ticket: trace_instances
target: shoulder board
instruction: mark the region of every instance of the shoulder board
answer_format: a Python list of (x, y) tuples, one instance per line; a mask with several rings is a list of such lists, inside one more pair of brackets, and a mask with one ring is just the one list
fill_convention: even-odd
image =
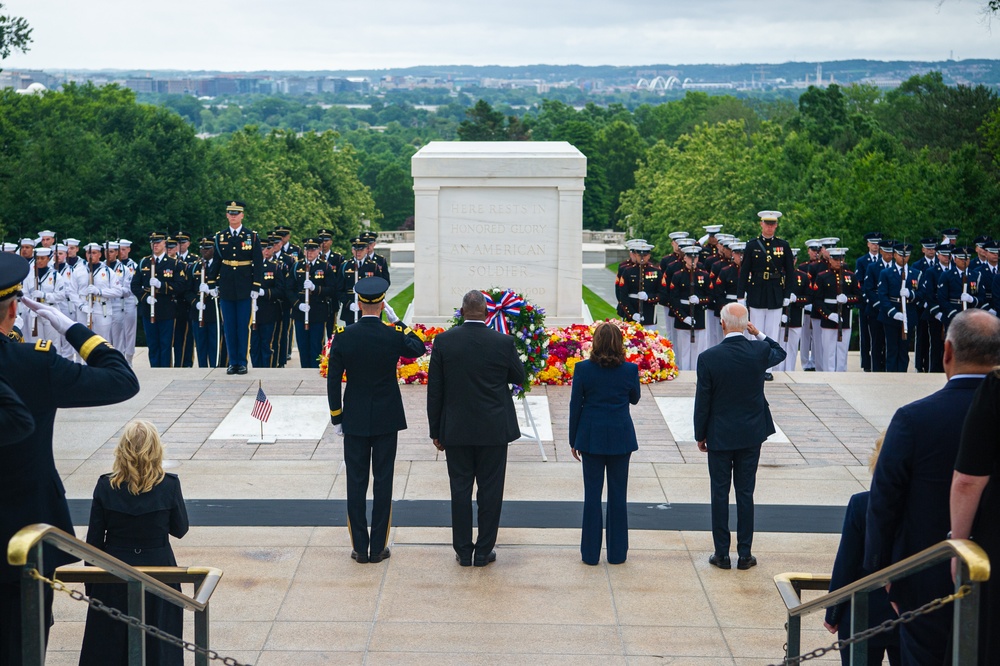
[(339, 334), (344, 332), (345, 328), (343, 325), (338, 325), (335, 330), (334, 334)]
[(52, 351), (53, 345), (51, 340), (37, 340), (34, 346), (35, 351), (46, 352)]
[(395, 330), (399, 331), (407, 335), (412, 332), (412, 329), (406, 326), (400, 322), (396, 322), (394, 326)]

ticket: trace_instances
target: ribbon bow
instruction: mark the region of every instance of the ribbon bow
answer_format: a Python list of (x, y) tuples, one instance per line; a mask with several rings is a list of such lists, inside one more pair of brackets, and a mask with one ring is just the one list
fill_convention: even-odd
[(507, 289), (495, 302), (489, 294), (484, 292), (487, 309), (486, 325), (491, 327), (500, 332), (506, 334), (510, 333), (507, 317), (516, 317), (520, 315), (521, 308), (525, 305), (525, 301), (512, 291)]

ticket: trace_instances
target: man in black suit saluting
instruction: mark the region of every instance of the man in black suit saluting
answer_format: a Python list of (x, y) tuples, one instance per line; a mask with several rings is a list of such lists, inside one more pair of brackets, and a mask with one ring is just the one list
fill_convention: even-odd
[[(331, 418), (336, 434), (344, 436), (344, 458), (347, 476), (347, 511), (353, 549), (351, 556), (359, 563), (377, 563), (390, 557), (388, 542), (391, 520), (392, 483), (397, 446), (398, 431), (407, 427), (396, 371), (400, 357), (415, 358), (426, 353), (424, 343), (411, 329), (401, 322), (384, 299), (389, 285), (382, 277), (360, 279), (355, 287), (361, 316), (358, 325), (346, 328), (339, 327), (334, 336), (330, 352), (328, 370), (328, 399)], [(366, 515), (366, 498), (370, 467), (373, 479), (372, 529), (369, 537)], [(347, 386), (341, 402), (341, 384), (346, 370)], [(380, 316), (384, 309), (392, 326), (384, 325)], [(323, 319), (316, 323), (322, 328)]]
[[(697, 383), (694, 412), (694, 428), (699, 450), (707, 453), (711, 488), (712, 528), (715, 551), (708, 561), (721, 569), (730, 569), (729, 494), (731, 481), (736, 489), (738, 570), (748, 569), (757, 563), (751, 552), (754, 513), (753, 496), (761, 445), (775, 430), (764, 392), (765, 372), (785, 360), (786, 354), (779, 343), (760, 332), (748, 319), (748, 309), (737, 303), (729, 303), (720, 311), (724, 337), (721, 343), (701, 353), (697, 362)], [(745, 331), (758, 339), (750, 340), (745, 337)]]
[[(485, 297), (481, 291), (473, 290), (464, 295), (461, 312), (465, 323), (436, 336), (431, 356), (428, 377), (428, 412), (430, 436), (437, 450), (445, 451), (451, 488), (453, 544), (458, 562), (463, 566), (484, 566), (496, 560), (495, 546), (501, 512), (508, 444), (521, 436), (509, 384), (523, 384), (525, 380), (524, 368), (511, 337), (488, 328), (485, 323), (487, 313)], [(472, 542), (472, 482), (478, 485), (478, 539)]]

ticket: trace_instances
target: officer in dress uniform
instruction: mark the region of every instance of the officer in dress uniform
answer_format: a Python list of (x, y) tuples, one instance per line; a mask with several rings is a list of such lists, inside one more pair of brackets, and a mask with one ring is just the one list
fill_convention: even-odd
[(650, 262), (651, 252), (654, 246), (644, 242), (635, 246), (638, 262), (623, 270), (616, 292), (619, 302), (619, 315), (649, 328), (656, 324), (656, 306), (659, 302), (662, 275), (656, 265)]
[[(192, 367), (194, 356), (194, 337), (190, 324), (191, 310), (189, 306), (188, 293), (176, 295), (176, 312), (174, 322), (174, 331), (172, 343), (173, 351), (173, 367)], [(195, 258), (187, 252), (190, 242), (190, 234), (182, 231), (167, 239), (167, 255), (173, 257), (178, 262), (178, 269), (187, 273), (188, 263)]]
[(976, 270), (981, 302), (980, 306), (995, 315), (997, 311), (992, 305), (995, 299), (994, 288), (994, 282), (996, 277), (998, 265), (998, 253), (1000, 253), (1000, 243), (988, 236), (982, 246), (982, 259)]
[[(407, 427), (396, 371), (400, 357), (415, 358), (426, 353), (425, 345), (416, 334), (399, 319), (384, 300), (389, 284), (383, 278), (369, 277), (361, 280), (353, 287), (360, 304), (362, 317), (357, 325), (337, 330), (331, 346), (328, 379), (328, 399), (331, 418), (336, 434), (344, 436), (344, 458), (347, 476), (347, 500), (348, 522), (352, 545), (352, 558), (359, 563), (378, 563), (390, 557), (388, 545), (391, 526), (391, 507), (393, 472), (399, 431)], [(366, 498), (370, 468), (373, 479), (373, 504), (370, 536), (366, 516)], [(384, 308), (392, 326), (383, 325), (380, 314)], [(346, 370), (347, 385), (342, 394), (342, 381)]]
[[(331, 278), (336, 286), (340, 284), (340, 270), (344, 262), (344, 258), (342, 254), (332, 249), (332, 240), (333, 232), (328, 229), (322, 229), (317, 232), (317, 237), (320, 242), (319, 259), (328, 264)], [(339, 308), (339, 302), (332, 293), (328, 298), (328, 317), (325, 323), (324, 338), (329, 339), (335, 330)]]
[[(778, 366), (778, 370), (789, 372), (796, 370), (799, 346), (804, 321), (810, 321), (809, 317), (805, 317), (804, 309), (811, 299), (811, 287), (810, 276), (801, 266), (797, 266), (793, 277), (792, 293), (796, 296), (783, 311), (779, 333), (777, 341), (786, 352), (786, 357), (784, 362)], [(792, 248), (793, 256), (797, 257), (798, 249)]]
[(894, 264), (893, 256), (896, 243), (893, 239), (883, 238), (879, 244), (879, 259), (868, 262), (864, 276), (858, 275), (866, 310), (873, 315), (869, 318), (869, 335), (872, 372), (886, 372), (886, 351), (885, 328), (878, 316), (882, 309), (879, 298), (878, 287), (879, 279), (883, 271)]
[(931, 337), (929, 309), (930, 305), (927, 299), (925, 273), (937, 264), (935, 253), (937, 243), (935, 238), (927, 237), (920, 240), (922, 256), (913, 263), (913, 269), (919, 271), (921, 278), (920, 299), (916, 304), (918, 317), (914, 331), (914, 363), (917, 372), (925, 373), (930, 371), (930, 357)]
[(943, 273), (954, 270), (951, 260), (951, 253), (953, 245), (949, 243), (940, 243), (935, 248), (935, 260), (922, 275), (922, 283), (920, 291), (926, 305), (925, 309), (930, 333), (929, 372), (935, 373), (944, 372), (943, 363), (943, 351), (945, 336), (943, 320), (943, 314), (938, 298), (938, 283)]
[(291, 257), (294, 261), (298, 261), (301, 257), (301, 248), (291, 242), (291, 238), (292, 228), (286, 225), (280, 225), (274, 228), (274, 234), (278, 235), (281, 239), (281, 252)]
[(717, 233), (713, 235), (717, 242), (715, 254), (703, 252), (702, 268), (709, 274), (713, 287), (713, 301), (706, 313), (706, 325), (707, 347), (713, 346), (722, 341), (722, 335), (720, 313), (722, 308), (726, 303), (715, 290), (720, 272), (732, 264), (732, 252), (729, 245), (735, 241), (735, 237), (729, 234)]
[(731, 260), (729, 264), (721, 269), (715, 282), (715, 291), (716, 308), (719, 312), (727, 303), (736, 302), (740, 267), (746, 245), (743, 241), (733, 241), (729, 246), (731, 253)]
[(827, 264), (821, 257), (822, 245), (818, 239), (810, 239), (805, 242), (808, 258), (797, 267), (809, 276), (810, 291), (806, 297), (803, 309), (803, 323), (800, 335), (800, 357), (803, 371), (815, 371), (819, 351), (814, 347), (819, 337), (819, 326), (818, 315), (814, 314), (811, 298), (811, 287), (812, 281), (818, 273), (825, 269)]
[[(82, 367), (56, 354), (52, 341), (41, 339), (32, 344), (19, 344), (11, 339), (22, 284), (29, 270), (27, 261), (17, 255), (0, 254), (0, 379), (13, 389), (26, 411), (19, 420), (35, 422), (33, 432), (16, 442), (7, 432), (0, 438), (0, 543), (6, 544), (17, 531), (30, 524), (48, 523), (73, 535), (73, 523), (65, 497), (65, 491), (53, 458), (53, 422), (58, 408), (89, 407), (119, 403), (138, 394), (139, 383), (124, 357), (103, 339), (51, 306), (24, 301), (49, 328), (68, 341), (87, 365)], [(22, 573), (3, 559), (0, 568), (0, 664), (22, 664), (21, 627), (22, 618), (21, 595)], [(51, 578), (56, 567), (77, 559), (46, 548), (41, 574)], [(43, 626), (47, 632), (51, 619), (52, 591), (46, 585)]]
[[(879, 313), (870, 311), (865, 300), (863, 298), (859, 304), (859, 339), (862, 371), (871, 372), (871, 349), (870, 328), (872, 315), (877, 317)], [(867, 267), (870, 263), (879, 259), (879, 243), (882, 239), (882, 234), (878, 232), (870, 232), (864, 235), (868, 251), (856, 260), (855, 267), (855, 273), (860, 279), (867, 274)]]
[(260, 242), (257, 232), (248, 229), (243, 225), (245, 205), (242, 201), (230, 200), (225, 207), (229, 224), (228, 228), (216, 233), (214, 256), (220, 260), (212, 264), (208, 282), (210, 286), (217, 289), (228, 359), (227, 374), (246, 374), (249, 345), (251, 302), (259, 297), (262, 278), (263, 256)]
[(381, 277), (391, 284), (387, 260), (383, 256), (376, 253), (375, 248), (377, 237), (377, 233), (373, 231), (366, 231), (361, 234), (362, 240), (367, 243), (367, 255), (369, 259), (373, 261), (378, 265), (379, 269), (377, 276)]
[(819, 312), (821, 319), (821, 347), (823, 355), (822, 364), (817, 364), (819, 370), (832, 372), (846, 372), (847, 357), (851, 333), (849, 317), (850, 308), (860, 300), (861, 293), (854, 273), (843, 266), (847, 248), (827, 248), (829, 268), (818, 275), (813, 285), (813, 307)]
[(264, 245), (263, 252), (264, 260), (263, 269), (262, 292), (257, 300), (256, 327), (251, 332), (251, 361), (255, 367), (279, 367), (277, 351), (281, 319), (287, 297), (286, 292), (287, 288), (286, 281), (287, 272), (284, 263), (274, 259), (274, 245), (269, 243)]
[(974, 252), (971, 248), (956, 246), (951, 251), (953, 270), (944, 271), (939, 275), (937, 285), (937, 300), (942, 316), (941, 320), (947, 336), (947, 329), (955, 315), (967, 309), (981, 307), (982, 303), (979, 292), (979, 284), (976, 278), (968, 269), (968, 264)]
[(894, 249), (894, 264), (883, 270), (880, 276), (878, 288), (880, 308), (878, 319), (884, 325), (886, 348), (886, 372), (907, 372), (909, 363), (909, 341), (913, 339), (913, 330), (919, 316), (917, 312), (916, 303), (921, 299), (920, 288), (920, 272), (907, 264), (913, 246), (909, 244), (897, 243)]
[(216, 260), (214, 256), (215, 238), (203, 237), (198, 240), (200, 258), (196, 260), (192, 256), (185, 265), (186, 285), (184, 297), (189, 315), (189, 327), (192, 333), (199, 367), (217, 367), (219, 356), (220, 319), (217, 300), (207, 280), (212, 265)]
[(679, 370), (695, 370), (697, 366), (697, 359), (701, 352), (708, 348), (708, 337), (705, 330), (706, 322), (706, 314), (714, 301), (714, 286), (708, 272), (698, 267), (699, 257), (704, 250), (699, 245), (691, 245), (683, 248), (685, 267), (675, 272), (665, 294), (661, 291), (660, 298), (668, 297), (675, 320), (676, 338), (674, 342), (675, 358)]
[(138, 314), (142, 319), (151, 367), (171, 367), (172, 342), (175, 312), (175, 298), (184, 292), (186, 280), (182, 269), (175, 260), (166, 255), (166, 232), (153, 232), (149, 236), (152, 254), (142, 259), (131, 284), (131, 290), (138, 300)]
[[(276, 367), (283, 368), (290, 357), (291, 341), (293, 329), (291, 315), (291, 304), (282, 296), (281, 301), (281, 320), (278, 324), (278, 338)], [(272, 258), (283, 266), (283, 275), (285, 284), (290, 283), (294, 265), (297, 258), (284, 252), (284, 242), (278, 230), (283, 227), (274, 228), (267, 241), (272, 245)]]
[(340, 282), (336, 289), (341, 305), (340, 321), (346, 326), (356, 323), (360, 309), (355, 297), (354, 286), (360, 280), (366, 277), (378, 276), (379, 269), (377, 263), (369, 259), (367, 252), (368, 245), (361, 236), (356, 236), (350, 240), (354, 257), (345, 261), (340, 271)]
[(295, 334), (302, 368), (319, 368), (318, 359), (323, 347), (325, 323), (327, 319), (328, 297), (336, 292), (328, 264), (319, 259), (319, 240), (311, 237), (303, 242), (304, 258), (295, 263), (292, 281), (288, 289), (288, 300), (292, 303), (295, 323)]
[[(749, 318), (760, 331), (773, 340), (778, 338), (782, 308), (787, 306), (790, 300), (792, 279), (795, 271), (794, 260), (789, 243), (776, 236), (778, 221), (782, 214), (778, 211), (761, 211), (757, 214), (760, 219), (761, 235), (747, 243), (742, 263), (737, 294), (740, 300), (744, 300), (749, 310)], [(765, 374), (765, 381), (774, 380), (770, 371)]]

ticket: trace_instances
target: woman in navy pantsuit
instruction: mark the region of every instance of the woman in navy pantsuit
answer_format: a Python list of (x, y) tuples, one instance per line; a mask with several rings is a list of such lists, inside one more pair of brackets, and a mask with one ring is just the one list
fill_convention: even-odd
[(614, 324), (604, 322), (595, 329), (590, 359), (575, 365), (570, 406), (569, 437), (573, 455), (578, 461), (582, 457), (585, 495), (581, 545), (582, 560), (591, 566), (599, 563), (602, 538), (602, 493), (605, 475), (608, 481), (607, 532), (607, 561), (613, 565), (626, 561), (628, 546), (627, 500), (628, 465), (631, 453), (638, 448), (634, 427), (629, 412), (629, 404), (636, 404), (640, 397), (638, 366), (625, 361), (622, 333)]

